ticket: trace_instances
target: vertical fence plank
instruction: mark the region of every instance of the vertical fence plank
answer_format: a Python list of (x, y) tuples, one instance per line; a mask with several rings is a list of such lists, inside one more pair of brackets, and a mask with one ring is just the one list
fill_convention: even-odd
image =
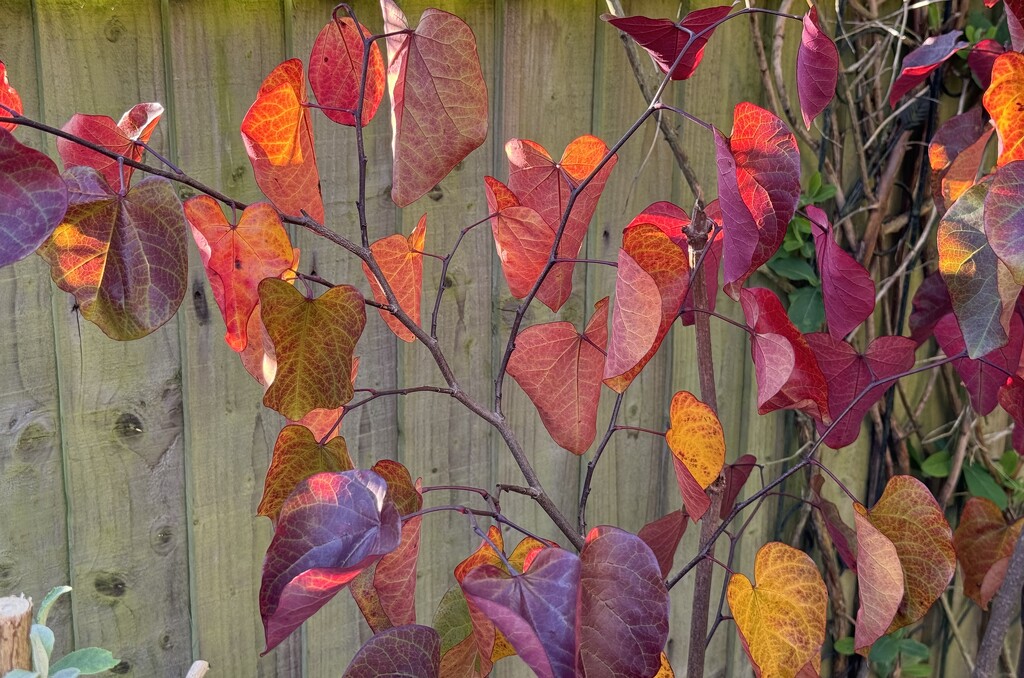
[[(176, 329), (174, 322), (143, 339), (127, 343), (113, 342), (78, 314), (69, 295), (55, 292), (53, 304), (70, 521), (71, 583), (76, 589), (73, 621), (76, 646), (104, 645), (123, 661), (119, 670), (134, 676), (181, 676), (191, 659), (187, 542), (184, 505), (181, 378)], [(158, 3), (115, 2), (99, 7), (57, 0), (36, 2), (46, 119), (61, 124), (77, 111), (117, 117), (137, 102), (163, 99), (163, 70)]]

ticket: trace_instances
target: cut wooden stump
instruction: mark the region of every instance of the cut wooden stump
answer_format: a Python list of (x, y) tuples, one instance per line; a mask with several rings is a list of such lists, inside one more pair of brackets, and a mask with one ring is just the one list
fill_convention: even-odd
[(30, 632), (32, 621), (32, 600), (23, 596), (0, 597), (0, 677), (13, 669), (31, 670), (31, 651)]

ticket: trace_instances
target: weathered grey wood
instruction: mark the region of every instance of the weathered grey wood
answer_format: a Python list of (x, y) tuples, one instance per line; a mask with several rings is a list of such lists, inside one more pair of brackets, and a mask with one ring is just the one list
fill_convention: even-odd
[[(123, 661), (119, 670), (134, 676), (181, 676), (191, 661), (187, 533), (184, 496), (181, 366), (176, 325), (174, 321), (146, 338), (128, 344), (112, 341), (78, 315), (70, 295), (54, 292), (53, 305), (69, 523), (71, 585), (75, 588), (73, 625), (76, 646), (94, 645), (108, 648)], [(62, 125), (75, 111), (118, 116), (136, 103), (163, 99), (165, 91), (159, 5), (156, 1), (107, 3), (101, 11), (82, 11), (81, 3), (49, 0), (34, 3), (39, 36), (41, 79), (45, 87), (42, 112), (46, 119)], [(154, 143), (163, 144), (163, 133), (156, 133)]]

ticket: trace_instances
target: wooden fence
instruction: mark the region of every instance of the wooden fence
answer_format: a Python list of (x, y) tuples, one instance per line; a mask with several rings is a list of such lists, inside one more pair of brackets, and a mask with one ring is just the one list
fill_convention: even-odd
[[(224, 328), (193, 246), (188, 294), (175, 320), (144, 340), (118, 344), (79, 317), (72, 298), (53, 287), (43, 261), (35, 256), (0, 271), (0, 433), (0, 595), (23, 591), (38, 598), (54, 585), (70, 583), (76, 590), (53, 614), (59, 654), (75, 646), (102, 645), (124, 660), (115, 672), (137, 676), (181, 676), (194, 658), (207, 659), (215, 676), (337, 676), (369, 631), (347, 593), (341, 594), (288, 641), (264, 658), (257, 595), (270, 522), (254, 515), (281, 418), (260, 405), (260, 390), (222, 340)], [(0, 55), (29, 115), (60, 127), (75, 111), (117, 116), (139, 101), (161, 101), (167, 110), (152, 143), (192, 176), (243, 200), (259, 199), (238, 127), (265, 74), (287, 57), (308, 58), (312, 40), (331, 14), (331, 0), (1, 0)], [(616, 32), (598, 18), (607, 8), (599, 0), (441, 0), (440, 7), (463, 16), (476, 32), (490, 99), (490, 136), (430, 196), (403, 210), (390, 202), (389, 121), (384, 110), (367, 129), (370, 170), (368, 188), (372, 238), (410, 230), (423, 212), (428, 214), (427, 249), (445, 252), (463, 227), (486, 215), (482, 176), (507, 177), (503, 145), (510, 136), (537, 140), (556, 157), (570, 140), (586, 132), (614, 142), (644, 108)], [(384, 457), (399, 459), (428, 485), (520, 482), (519, 473), (490, 428), (443, 395), (421, 394), (376, 401), (346, 418), (342, 432), (357, 463), (365, 467)], [(438, 330), (444, 346), (468, 391), (486, 399), (514, 307), (485, 228), (468, 235), (451, 267)], [(633, 530), (681, 505), (662, 439), (641, 433), (616, 434), (598, 473), (589, 516), (591, 524), (614, 523)], [(688, 208), (694, 200), (650, 123), (623, 150), (585, 242), (586, 257), (615, 259), (622, 227), (648, 203), (666, 198)], [(735, 103), (760, 99), (760, 82), (746, 18), (722, 27), (706, 49), (704, 70), (690, 81), (672, 85), (670, 100), (727, 130)], [(714, 327), (719, 396), (730, 460), (748, 451), (767, 459), (784, 453), (782, 418), (756, 416), (748, 342), (742, 333), (724, 325)], [(697, 389), (692, 333), (678, 329), (627, 394), (620, 422), (663, 431), (672, 393)], [(444, 514), (425, 518), (417, 588), (419, 621), (429, 624), (435, 604), (453, 581), (452, 567), (477, 544), (463, 517)], [(423, 347), (397, 342), (374, 312), (359, 346), (361, 386), (378, 388), (441, 383)], [(505, 406), (546, 487), (554, 489), (565, 509), (575, 506), (585, 462), (552, 444), (528, 398), (509, 380)], [(357, 180), (352, 130), (313, 116), (329, 226), (351, 235), (356, 231), (353, 205)], [(359, 265), (303, 231), (295, 234), (305, 270), (366, 287)], [(598, 299), (612, 292), (614, 278), (608, 267), (579, 267), (573, 293), (559, 317), (578, 323)], [(681, 128), (697, 173), (714, 195), (713, 140), (698, 126)], [(747, 670), (729, 627), (718, 633), (708, 656), (714, 670), (736, 676)], [(670, 658), (681, 668), (687, 643), (689, 591), (674, 590)], [(525, 498), (511, 495), (502, 504), (513, 519), (552, 536), (542, 513)], [(674, 17), (681, 7), (673, 0), (632, 2), (633, 11)], [(761, 543), (774, 529), (771, 510), (750, 528), (749, 544)], [(374, 31), (382, 26), (376, 3), (359, 2), (359, 17)], [(18, 138), (53, 153), (54, 140), (21, 128)], [(426, 298), (437, 289), (439, 266), (425, 262)], [(414, 23), (426, 2), (402, 2)], [(604, 398), (599, 426), (606, 424), (612, 398)], [(753, 547), (737, 562), (749, 574)], [(695, 534), (689, 534), (681, 554), (693, 553)], [(527, 325), (549, 316), (534, 308)]]

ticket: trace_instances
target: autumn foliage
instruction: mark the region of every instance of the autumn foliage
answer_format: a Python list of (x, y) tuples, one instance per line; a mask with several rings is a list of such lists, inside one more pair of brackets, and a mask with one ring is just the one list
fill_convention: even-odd
[[(519, 303), (499, 368), (493, 404), (475, 401), (459, 387), (456, 368), (439, 348), (435, 327), (444, 288), (424, 301), (423, 266), (448, 264), (459, 245), (434, 242), (426, 211), (413, 230), (368, 242), (365, 186), (360, 185), (359, 233), (332, 230), (321, 196), (312, 115), (352, 128), (363, 156), (362, 129), (383, 109), (391, 118), (394, 204), (415, 204), (487, 138), (488, 100), (473, 32), (458, 16), (428, 8), (414, 26), (393, 0), (380, 0), (384, 33), (376, 36), (342, 5), (315, 39), (308, 63), (290, 58), (267, 75), (239, 127), (264, 201), (246, 206), (171, 169), (145, 164), (150, 136), (166, 112), (159, 103), (139, 103), (116, 122), (105, 115), (77, 114), (59, 130), (24, 117), (14, 81), (0, 62), (0, 266), (39, 253), (58, 287), (74, 296), (82, 315), (116, 341), (142, 338), (172, 318), (186, 293), (187, 237), (193, 237), (226, 327), (225, 340), (265, 390), (263, 404), (289, 419), (276, 442), (259, 512), (275, 524), (259, 595), (268, 653), (339, 592), (348, 587), (374, 634), (343, 675), (486, 676), (495, 662), (515, 655), (539, 676), (668, 676), (669, 590), (698, 564), (707, 564), (715, 540), (739, 524), (734, 519), (800, 470), (808, 475), (808, 498), (858, 585), (854, 650), (867, 657), (878, 640), (922, 619), (962, 567), (964, 594), (985, 609), (999, 592), (1023, 522), (985, 497), (967, 500), (955, 534), (929, 486), (911, 475), (894, 474), (876, 502), (846, 501), (853, 525), (821, 493), (828, 456), (858, 439), (863, 420), (903, 377), (949, 362), (963, 383), (971, 406), (981, 416), (1001, 407), (1014, 419), (1014, 448), (1024, 452), (1024, 315), (1018, 299), (1024, 280), (1024, 61), (1021, 44), (972, 46), (957, 29), (928, 39), (905, 57), (888, 96), (893, 107), (965, 49), (984, 90), (981, 103), (942, 124), (929, 143), (939, 269), (921, 284), (909, 319), (911, 336), (887, 335), (872, 321), (879, 285), (864, 261), (842, 247), (828, 211), (803, 200), (805, 163), (796, 133), (775, 111), (741, 101), (731, 119), (707, 125), (717, 160), (717, 200), (687, 209), (663, 200), (641, 210), (624, 227), (616, 261), (590, 262), (579, 255), (604, 187), (634, 129), (612, 144), (585, 133), (554, 155), (533, 139), (505, 140), (508, 178), (481, 177), (477, 225), (488, 224), (508, 289)], [(591, 474), (617, 424), (599, 438), (598, 403), (606, 387), (620, 398), (655, 356), (674, 325), (706, 322), (720, 289), (733, 300), (749, 339), (759, 412), (796, 411), (818, 436), (783, 475), (771, 479), (747, 450), (728, 450), (713, 396), (680, 391), (667, 403), (645, 403), (666, 411), (664, 437), (683, 506), (633, 534), (607, 524), (586, 529), (589, 472), (575, 521), (564, 515), (545, 492), (501, 408), (505, 375), (528, 396), (551, 439), (570, 455), (589, 455)], [(377, 314), (400, 340), (425, 344), (446, 383), (366, 398), (428, 390), (454, 399), (499, 431), (526, 479), (522, 492), (535, 498), (558, 530), (542, 538), (524, 530), (500, 510), (499, 493), (475, 488), (488, 507), (428, 506), (418, 471), (389, 460), (355, 469), (344, 439), (344, 413), (361, 405), (355, 383), (360, 335)], [(729, 572), (724, 595), (741, 644), (759, 676), (812, 676), (821, 670), (831, 594), (812, 556), (779, 541), (760, 545), (752, 573)], [(650, 54), (669, 88), (693, 76), (717, 27), (745, 12), (721, 5), (674, 19), (602, 16)], [(454, 583), (425, 627), (414, 606), (421, 522), (438, 510), (462, 512), (482, 543), (453, 565)], [(750, 281), (777, 255), (796, 219), (807, 221), (824, 311), (823, 332), (798, 329), (777, 291)], [(795, 18), (801, 37), (795, 71), (801, 119), (808, 130), (833, 103), (842, 60), (816, 7)], [(290, 223), (359, 258), (371, 295), (365, 297), (355, 281), (329, 281), (304, 271), (285, 227)], [(580, 326), (566, 320), (527, 324), (526, 310), (536, 301), (557, 313), (571, 295), (575, 268), (595, 264), (615, 266), (615, 282)], [(55, 133), (63, 172), (51, 158), (15, 140), (19, 124)], [(700, 523), (705, 537), (687, 565), (674, 569), (678, 546), (689, 522)], [(945, 356), (929, 365), (917, 363), (916, 351), (932, 336)], [(181, 203), (173, 182), (185, 181), (202, 193)], [(518, 545), (506, 545), (498, 526), (524, 532)], [(666, 109), (654, 100), (637, 122)]]

